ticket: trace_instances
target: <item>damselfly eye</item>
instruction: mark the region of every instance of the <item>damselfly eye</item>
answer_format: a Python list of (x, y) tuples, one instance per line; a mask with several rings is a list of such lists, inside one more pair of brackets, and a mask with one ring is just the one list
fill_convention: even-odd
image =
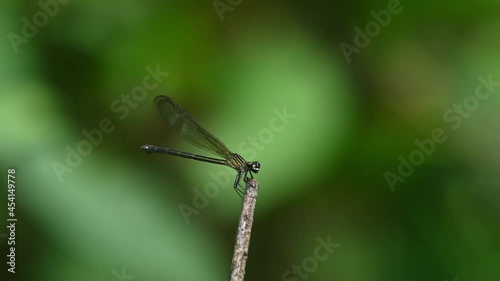
[(256, 161), (254, 162), (252, 162), (252, 172), (257, 173), (260, 169), (260, 163)]

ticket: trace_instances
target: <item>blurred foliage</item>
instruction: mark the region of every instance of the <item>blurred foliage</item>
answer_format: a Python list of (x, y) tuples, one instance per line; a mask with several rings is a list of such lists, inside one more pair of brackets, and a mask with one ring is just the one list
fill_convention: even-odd
[[(365, 33), (367, 25), (396, 1), (317, 2), (293, 1), (244, 1), (219, 16), (216, 5), (239, 2), (103, 1), (41, 1), (1, 2), (0, 33), (5, 35), (0, 50), (1, 175), (10, 167), (17, 169), (17, 280), (120, 280), (117, 275), (126, 272), (130, 280), (225, 280), (228, 276), (241, 200), (231, 189), (234, 170), (161, 155), (146, 155), (139, 147), (144, 144), (165, 145), (192, 152), (200, 151), (170, 135), (151, 103), (158, 93), (171, 96), (232, 149), (248, 159), (261, 161), (261, 172), (255, 176), (261, 185), (247, 267), (247, 280), (461, 280), (498, 280), (500, 276), (500, 203), (500, 158), (499, 87), (464, 116), (456, 112), (456, 105), (471, 102), (482, 77), (500, 81), (499, 5), (494, 1), (424, 2), (400, 1), (401, 12), (391, 15), (385, 27), (381, 26), (365, 47), (356, 46), (357, 28)], [(402, 181), (388, 184), (387, 172), (398, 175), (402, 157), (408, 161), (420, 142), (431, 138), (435, 128), (442, 128), (447, 137)], [(140, 98), (125, 101), (156, 68), (169, 75), (159, 76), (158, 85)], [(320, 241), (329, 238), (340, 245), (324, 261), (312, 260)], [(44, 6), (52, 12), (30, 37), (19, 41), (31, 23), (43, 21)], [(210, 199), (195, 198), (213, 187), (214, 183), (223, 182)], [(0, 236), (0, 249), (3, 257), (8, 250), (5, 227)], [(347, 43), (358, 49), (347, 58), (340, 44)], [(444, 118), (449, 109), (460, 124)], [(87, 134), (97, 143), (86, 148)], [(6, 208), (2, 207), (0, 219), (7, 220)], [(1, 192), (2, 206), (6, 206), (6, 192)], [(102, 133), (103, 119), (111, 129)], [(186, 217), (186, 205), (195, 212)], [(1, 279), (12, 277), (3, 269)], [(84, 156), (76, 156), (72, 151), (85, 151)], [(292, 273), (298, 265), (303, 273)]]

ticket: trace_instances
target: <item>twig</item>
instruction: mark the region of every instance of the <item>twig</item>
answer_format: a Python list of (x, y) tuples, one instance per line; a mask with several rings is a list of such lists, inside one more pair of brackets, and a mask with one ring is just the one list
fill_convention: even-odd
[(247, 259), (254, 213), (258, 193), (259, 183), (253, 179), (249, 179), (246, 183), (245, 192), (245, 196), (244, 194), (242, 209), (238, 226), (232, 262), (232, 268), (230, 281), (243, 281), (245, 272), (246, 261)]

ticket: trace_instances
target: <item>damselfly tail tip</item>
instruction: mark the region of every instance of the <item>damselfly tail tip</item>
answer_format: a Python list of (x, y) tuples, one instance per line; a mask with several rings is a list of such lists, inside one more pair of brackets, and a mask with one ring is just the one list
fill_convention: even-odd
[(141, 149), (148, 153), (151, 153), (152, 152), (152, 148), (151, 145), (145, 145), (141, 146)]

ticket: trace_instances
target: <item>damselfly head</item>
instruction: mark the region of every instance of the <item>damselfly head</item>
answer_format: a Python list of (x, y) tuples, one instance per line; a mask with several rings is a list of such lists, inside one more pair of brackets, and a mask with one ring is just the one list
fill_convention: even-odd
[(251, 162), (250, 161), (249, 166), (252, 172), (257, 173), (260, 169), (260, 163), (257, 161), (253, 161), (255, 162)]

